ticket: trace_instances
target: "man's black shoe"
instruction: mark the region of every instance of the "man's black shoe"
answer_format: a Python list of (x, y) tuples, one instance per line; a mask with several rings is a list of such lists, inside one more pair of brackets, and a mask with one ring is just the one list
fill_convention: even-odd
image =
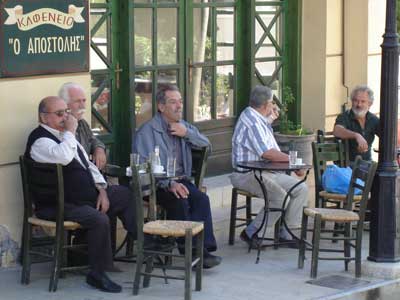
[(266, 246), (267, 245), (262, 245), (262, 239), (261, 239), (257, 236), (252, 237), (254, 238), (249, 238), (245, 231), (246, 230), (243, 230), (240, 235), (240, 239), (245, 242), (246, 242), (250, 249), (258, 249), (259, 244), (261, 244), (261, 248), (265, 248)]
[(112, 293), (120, 293), (122, 289), (123, 288), (119, 285), (115, 283), (104, 273), (95, 273), (91, 272), (87, 275), (86, 280), (87, 284), (102, 291)]
[(203, 268), (205, 269), (209, 269), (214, 267), (218, 265), (222, 262), (222, 258), (219, 256), (213, 255), (207, 252), (205, 252), (203, 258)]
[(290, 239), (290, 240), (283, 238), (279, 238), (279, 243), (283, 243), (278, 246), (284, 248), (299, 249), (299, 244), (298, 240), (294, 239)]

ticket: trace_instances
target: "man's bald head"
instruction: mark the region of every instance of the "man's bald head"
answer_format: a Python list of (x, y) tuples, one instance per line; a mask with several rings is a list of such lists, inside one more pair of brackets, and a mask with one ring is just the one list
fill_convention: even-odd
[(48, 111), (48, 106), (52, 103), (58, 100), (62, 100), (60, 97), (56, 96), (49, 96), (44, 98), (40, 101), (38, 109), (39, 117), (39, 122), (40, 120), (40, 114)]
[(62, 98), (55, 96), (48, 96), (41, 100), (39, 104), (38, 110), (39, 118), (39, 122), (59, 131), (64, 131), (64, 123), (67, 117), (68, 117), (68, 113), (67, 106), (65, 102)]

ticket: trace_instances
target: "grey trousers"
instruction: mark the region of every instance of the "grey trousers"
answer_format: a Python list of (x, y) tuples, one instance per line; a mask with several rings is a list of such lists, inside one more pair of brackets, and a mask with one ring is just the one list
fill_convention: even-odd
[[(285, 196), (288, 190), (300, 180), (280, 172), (263, 172), (263, 181), (266, 188), (271, 207), (278, 208), (282, 207)], [(289, 227), (299, 227), (301, 223), (301, 219), (303, 207), (307, 206), (308, 198), (308, 189), (306, 184), (302, 183), (292, 191), (292, 195), (288, 200), (286, 204), (286, 210), (285, 221)], [(231, 182), (234, 187), (250, 192), (260, 198), (263, 198), (263, 194), (260, 186), (258, 182), (255, 178), (253, 172), (245, 173), (238, 173), (236, 172), (231, 175)], [(261, 209), (256, 217), (246, 229), (246, 233), (250, 237), (254, 234), (261, 225), (263, 219), (264, 209)], [(272, 227), (280, 217), (280, 212), (270, 212), (268, 218), (268, 227)]]

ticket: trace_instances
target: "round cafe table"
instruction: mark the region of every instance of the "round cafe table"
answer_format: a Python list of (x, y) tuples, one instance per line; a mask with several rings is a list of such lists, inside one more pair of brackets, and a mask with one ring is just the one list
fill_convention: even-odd
[[(260, 161), (246, 161), (238, 162), (237, 166), (243, 169), (249, 170), (253, 172), (255, 177), (261, 188), (264, 199), (264, 216), (261, 225), (253, 236), (258, 236), (258, 234), (263, 228), (262, 237), (262, 241), (266, 240), (265, 235), (268, 222), (268, 216), (270, 211), (279, 211), (281, 215), (280, 219), (285, 228), (288, 232), (296, 241), (300, 239), (291, 231), (286, 222), (285, 217), (285, 210), (286, 204), (292, 192), (297, 186), (306, 181), (308, 175), (312, 166), (305, 164), (291, 165), (287, 162), (274, 162), (266, 160)], [(282, 207), (278, 208), (272, 208), (269, 204), (268, 193), (263, 180), (263, 171), (276, 172), (284, 172), (289, 173), (293, 171), (298, 171), (301, 170), (306, 170), (306, 174), (302, 180), (300, 180), (289, 189), (285, 195)], [(262, 249), (262, 243), (258, 244), (256, 263), (259, 262), (261, 247)], [(280, 245), (279, 241), (274, 240), (274, 242), (270, 245)]]

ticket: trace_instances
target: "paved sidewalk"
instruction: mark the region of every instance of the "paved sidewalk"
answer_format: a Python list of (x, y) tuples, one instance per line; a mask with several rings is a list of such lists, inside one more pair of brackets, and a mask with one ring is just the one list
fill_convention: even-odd
[[(277, 251), (270, 248), (262, 252), (260, 264), (255, 264), (256, 252), (248, 253), (244, 243), (237, 238), (234, 246), (228, 246), (227, 241), (228, 223), (224, 217), (225, 221), (219, 220), (216, 233), (220, 248), (217, 253), (223, 257), (223, 264), (213, 269), (204, 271), (202, 292), (192, 292), (192, 300), (218, 300), (225, 299), (238, 300), (249, 299), (253, 300), (274, 299), (320, 299), (344, 292), (341, 290), (308, 284), (311, 259), (307, 259), (304, 270), (297, 269), (297, 250), (281, 248)], [(66, 278), (60, 279), (57, 293), (51, 293), (47, 291), (49, 280), (49, 265), (41, 264), (33, 265), (31, 275), (31, 284), (23, 287), (19, 282), (20, 278), (20, 267), (0, 270), (0, 299), (49, 300), (53, 299), (64, 300), (141, 299), (145, 300), (168, 299), (183, 299), (183, 281), (171, 281), (166, 285), (162, 279), (152, 278), (150, 288), (141, 289), (137, 297), (132, 296), (132, 283), (135, 264), (118, 263), (119, 267), (126, 272), (109, 274), (115, 281), (123, 285), (123, 292), (119, 294), (107, 294), (93, 289), (86, 285), (83, 275), (75, 274), (68, 274)], [(321, 261), (319, 267), (318, 279), (330, 275), (340, 275), (353, 278), (353, 272), (344, 272), (344, 262)], [(214, 215), (218, 218), (228, 213), (226, 208), (214, 209)], [(364, 259), (367, 255), (368, 238), (367, 233), (364, 238)], [(373, 284), (382, 283), (381, 279), (363, 278)], [(309, 252), (306, 257), (311, 257)]]

